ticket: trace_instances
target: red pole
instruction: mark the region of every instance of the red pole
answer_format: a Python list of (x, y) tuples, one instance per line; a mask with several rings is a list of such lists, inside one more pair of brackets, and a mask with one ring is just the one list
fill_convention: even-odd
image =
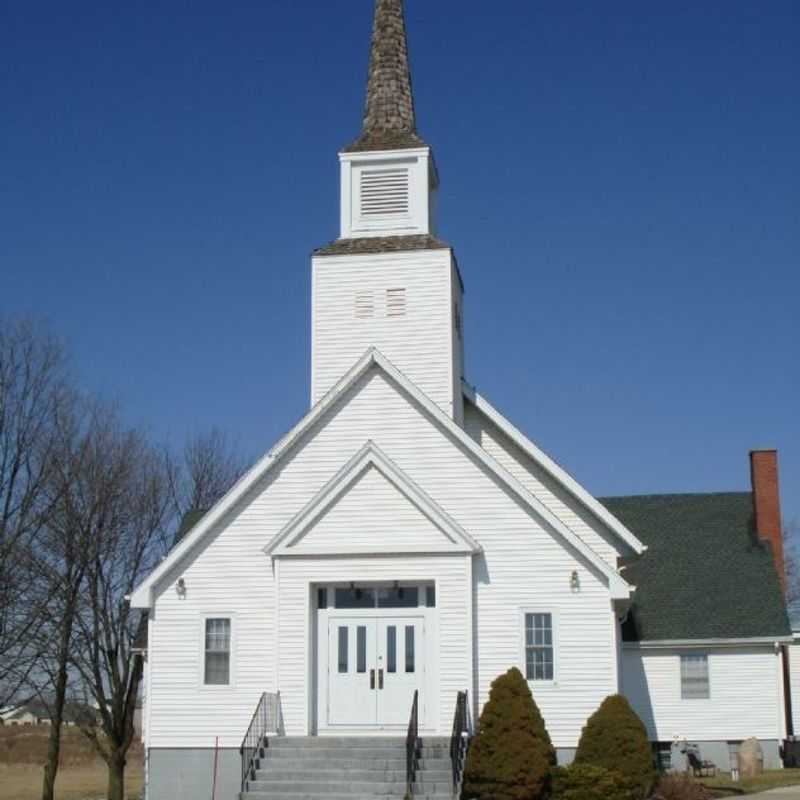
[(218, 742), (219, 740), (217, 736), (215, 739), (214, 762), (213, 775), (212, 792), (212, 796), (211, 800), (215, 800), (216, 790), (217, 773), (218, 753)]

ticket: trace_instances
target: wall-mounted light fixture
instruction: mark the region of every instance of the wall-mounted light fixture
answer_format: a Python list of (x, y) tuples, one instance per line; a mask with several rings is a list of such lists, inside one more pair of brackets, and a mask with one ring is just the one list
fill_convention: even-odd
[(580, 590), (580, 579), (579, 574), (577, 570), (573, 570), (570, 577), (570, 588), (573, 593), (578, 593)]
[(184, 599), (187, 591), (185, 581), (182, 577), (178, 579), (175, 588), (176, 588), (176, 592), (179, 598)]

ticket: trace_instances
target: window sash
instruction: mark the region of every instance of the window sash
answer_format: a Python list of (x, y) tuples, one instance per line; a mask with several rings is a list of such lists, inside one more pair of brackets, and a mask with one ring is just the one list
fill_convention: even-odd
[(227, 618), (209, 618), (205, 620), (204, 653), (204, 685), (230, 685), (231, 643), (231, 620)]
[(707, 655), (692, 655), (682, 655), (680, 660), (681, 668), (681, 699), (710, 699), (710, 685)]
[(550, 681), (554, 679), (553, 615), (549, 613), (526, 613), (524, 619), (525, 670), (527, 681)]

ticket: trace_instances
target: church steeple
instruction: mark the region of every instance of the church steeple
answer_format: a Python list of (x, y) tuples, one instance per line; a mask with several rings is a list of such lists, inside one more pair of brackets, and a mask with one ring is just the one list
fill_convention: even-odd
[(367, 89), (362, 132), (358, 139), (345, 149), (349, 151), (361, 151), (399, 149), (422, 147), (424, 143), (417, 134), (413, 94), (403, 7), (403, 0), (376, 0), (369, 63)]
[(430, 149), (417, 133), (402, 0), (376, 0), (368, 73), (367, 92), (361, 136), (339, 153), (341, 169), (341, 225), (340, 240), (434, 235), (433, 214), (433, 196), (439, 182)]
[(435, 236), (433, 209), (438, 180), (431, 150), (417, 133), (402, 0), (376, 0), (362, 132), (357, 140), (339, 153), (341, 176), (341, 225), (339, 238), (313, 253), (311, 403), (317, 403), (370, 347), (378, 350), (458, 423), (463, 423), (463, 395), (462, 284), (452, 248)]

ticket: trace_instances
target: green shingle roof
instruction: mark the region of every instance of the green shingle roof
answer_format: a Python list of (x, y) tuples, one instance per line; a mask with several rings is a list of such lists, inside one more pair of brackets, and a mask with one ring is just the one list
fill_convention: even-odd
[(625, 641), (768, 637), (790, 635), (790, 628), (786, 608), (769, 547), (758, 540), (753, 527), (753, 510), (751, 493), (732, 493), (659, 495), (600, 498), (601, 502), (648, 547), (647, 552), (624, 570), (625, 578), (637, 587), (631, 611), (622, 630)]
[(208, 511), (204, 509), (191, 509), (184, 513), (181, 519), (173, 541), (173, 547), (177, 545), (202, 518)]

